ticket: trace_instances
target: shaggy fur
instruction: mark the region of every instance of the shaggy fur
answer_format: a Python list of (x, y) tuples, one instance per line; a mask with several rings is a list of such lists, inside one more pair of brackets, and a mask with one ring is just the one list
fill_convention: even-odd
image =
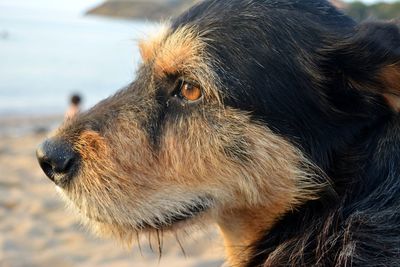
[[(398, 113), (400, 106), (400, 35), (398, 27), (392, 23), (366, 22), (358, 25), (323, 0), (205, 0), (165, 26), (158, 36), (139, 43), (143, 61), (133, 83), (78, 117), (67, 122), (47, 141), (47, 145), (61, 142), (69, 145), (76, 155), (73, 173), (59, 180), (64, 174), (50, 175), (68, 203), (80, 213), (84, 221), (98, 234), (112, 236), (129, 243), (140, 232), (171, 231), (198, 223), (216, 222), (224, 236), (229, 266), (249, 267), (262, 266), (400, 266), (400, 127)], [(182, 91), (183, 85), (192, 90), (202, 89), (198, 99), (186, 99)]]

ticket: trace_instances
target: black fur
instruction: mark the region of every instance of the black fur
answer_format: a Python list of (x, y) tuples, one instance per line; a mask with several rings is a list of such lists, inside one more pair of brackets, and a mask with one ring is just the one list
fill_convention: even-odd
[(214, 61), (213, 65), (223, 85), (224, 104), (251, 112), (255, 120), (264, 122), (271, 129), (289, 140), (300, 149), (331, 178), (336, 196), (322, 194), (321, 199), (307, 203), (283, 218), (253, 246), (248, 248), (254, 256), (247, 266), (384, 266), (400, 266), (400, 118), (385, 101), (383, 94), (393, 88), (385, 88), (378, 74), (386, 66), (400, 64), (400, 36), (398, 27), (393, 24), (368, 22), (359, 25), (332, 7), (326, 0), (208, 0), (196, 6), (175, 20), (172, 27), (176, 29), (184, 25), (194, 25), (207, 39), (207, 51)]

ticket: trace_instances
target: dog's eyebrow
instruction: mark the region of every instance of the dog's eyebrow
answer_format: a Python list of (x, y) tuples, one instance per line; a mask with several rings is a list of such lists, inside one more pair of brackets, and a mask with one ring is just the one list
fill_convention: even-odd
[(206, 96), (210, 96), (216, 99), (220, 102), (220, 97), (218, 89), (218, 81), (212, 67), (210, 65), (211, 60), (206, 51), (206, 43), (204, 39), (194, 26), (183, 26), (173, 30), (170, 28), (165, 28), (156, 36), (148, 41), (143, 41), (139, 43), (142, 58), (145, 64), (152, 64), (155, 77), (160, 78), (164, 78), (170, 75), (182, 75), (187, 76), (195, 80), (202, 86)]
[(149, 62), (154, 59), (156, 52), (160, 47), (162, 43), (165, 39), (169, 32), (170, 28), (168, 25), (164, 24), (159, 26), (159, 28), (157, 32), (150, 35), (145, 39), (143, 39), (139, 40), (139, 49), (142, 59), (145, 63)]
[(183, 73), (187, 72), (190, 68), (195, 68), (203, 62), (204, 58), (203, 56), (204, 44), (194, 29), (189, 27), (183, 27), (177, 29), (171, 33), (164, 29), (160, 33), (160, 34), (148, 41), (142, 41), (139, 45), (142, 57), (145, 62), (153, 61), (155, 75), (159, 77), (163, 77), (169, 74)]

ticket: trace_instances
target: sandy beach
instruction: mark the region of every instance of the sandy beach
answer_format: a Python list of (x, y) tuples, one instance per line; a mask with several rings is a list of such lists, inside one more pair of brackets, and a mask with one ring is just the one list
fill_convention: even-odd
[(145, 236), (141, 242), (141, 251), (136, 245), (128, 249), (113, 241), (96, 238), (81, 226), (78, 219), (65, 210), (64, 205), (58, 196), (52, 183), (45, 177), (36, 161), (35, 154), (35, 149), (48, 132), (59, 124), (62, 118), (58, 115), (44, 118), (31, 118), (27, 117), (13, 118), (0, 118), (0, 267), (67, 267), (71, 266), (152, 267), (219, 267), (223, 262), (223, 246), (215, 226), (210, 226), (210, 231), (198, 233), (190, 233), (187, 237), (181, 236), (180, 240), (185, 251), (186, 258), (175, 238), (165, 237), (162, 256), (159, 261), (158, 248), (151, 249)]

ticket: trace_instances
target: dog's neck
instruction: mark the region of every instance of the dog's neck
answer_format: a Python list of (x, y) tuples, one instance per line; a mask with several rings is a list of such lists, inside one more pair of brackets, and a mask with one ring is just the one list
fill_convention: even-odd
[(274, 214), (269, 207), (258, 207), (256, 208), (241, 209), (231, 210), (223, 214), (217, 222), (222, 233), (227, 257), (227, 266), (243, 267), (250, 260), (252, 253), (252, 245), (271, 228), (276, 220), (279, 216), (279, 214)]

